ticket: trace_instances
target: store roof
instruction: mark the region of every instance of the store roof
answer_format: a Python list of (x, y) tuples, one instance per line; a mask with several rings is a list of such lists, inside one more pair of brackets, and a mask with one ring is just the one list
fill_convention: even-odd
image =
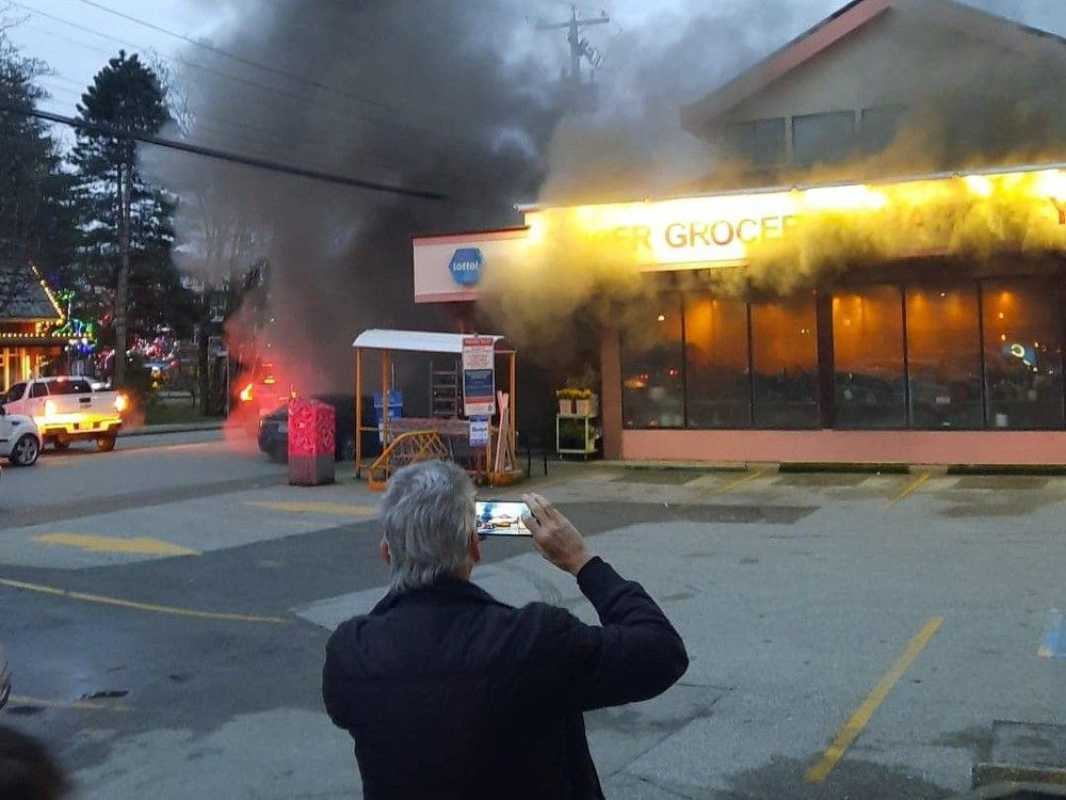
[(44, 282), (38, 275), (33, 267), (22, 264), (0, 263), (0, 322), (62, 321), (63, 314), (52, 298)]
[(1020, 24), (961, 3), (956, 0), (853, 0), (773, 53), (765, 59), (699, 100), (682, 108), (682, 127), (694, 134), (716, 117), (728, 111), (892, 9), (916, 10), (950, 26), (973, 32), (1010, 49), (1035, 44), (1061, 48), (1066, 40), (1047, 31)]
[(495, 349), (500, 352), (509, 352), (514, 350), (502, 335), (463, 334), (383, 329), (369, 329), (358, 335), (353, 344), (354, 348), (435, 353), (447, 353), (462, 354), (463, 340), (471, 336), (482, 336), (493, 340)]

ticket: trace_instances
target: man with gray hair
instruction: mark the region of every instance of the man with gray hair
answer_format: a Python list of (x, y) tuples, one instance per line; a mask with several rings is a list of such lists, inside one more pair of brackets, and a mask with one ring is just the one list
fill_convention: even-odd
[(454, 464), (434, 461), (408, 466), (392, 476), (381, 507), (381, 554), (391, 570), (391, 589), (370, 613), (344, 622), (329, 639), (323, 673), (323, 698), (332, 722), (351, 733), (366, 800), (440, 798), (555, 799), (604, 797), (586, 738), (582, 711), (650, 699), (667, 690), (687, 669), (688, 661), (683, 641), (656, 604), (637, 583), (623, 579), (603, 559), (589, 555), (583, 537), (563, 515), (540, 495), (525, 494), (534, 546), (553, 565), (576, 576), (579, 587), (600, 615), (601, 626), (587, 625), (562, 608), (535, 602), (517, 610), (500, 602), (469, 581), (482, 554), (476, 526), (473, 485), (466, 473)]

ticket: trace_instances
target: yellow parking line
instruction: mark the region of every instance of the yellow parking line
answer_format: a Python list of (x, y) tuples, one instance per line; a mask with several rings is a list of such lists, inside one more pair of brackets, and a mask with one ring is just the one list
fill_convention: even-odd
[(65, 590), (60, 588), (0, 578), (0, 586), (5, 586), (10, 588), (47, 594), (88, 602), (122, 607), (150, 612), (205, 619), (274, 624), (286, 624), (290, 621), (284, 618), (241, 614), (200, 611), (190, 609), (137, 602), (111, 597)]
[(89, 552), (134, 554), (164, 556), (177, 556), (202, 555), (198, 551), (161, 540), (145, 537), (125, 538), (121, 537), (68, 533), (46, 533), (31, 537), (34, 541), (49, 545), (71, 547)]
[(764, 467), (752, 472), (750, 472), (743, 476), (718, 487), (714, 487), (704, 494), (724, 494), (745, 483), (757, 479), (770, 471), (770, 467)]
[(261, 508), (292, 513), (312, 513), (343, 517), (362, 518), (372, 517), (377, 513), (377, 509), (371, 505), (361, 505), (326, 502), (312, 502), (256, 501), (247, 501), (245, 505)]
[(927, 472), (921, 474), (911, 482), (887, 503), (887, 506), (891, 506), (905, 499), (915, 492), (926, 482), (930, 479), (931, 474)]
[(819, 761), (806, 772), (805, 779), (808, 783), (822, 783), (863, 730), (886, 697), (940, 628), (944, 621), (942, 617), (934, 617), (927, 622), (908, 644), (905, 650), (858, 709), (844, 725)]
[(55, 708), (65, 708), (81, 710), (124, 712), (131, 711), (130, 707), (122, 704), (108, 704), (80, 701), (69, 702), (55, 701), (19, 695), (12, 695), (9, 699), (10, 706), (27, 705)]

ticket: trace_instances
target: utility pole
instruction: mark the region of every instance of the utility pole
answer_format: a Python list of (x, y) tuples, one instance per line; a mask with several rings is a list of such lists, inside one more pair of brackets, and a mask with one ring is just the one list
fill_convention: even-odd
[(540, 21), (536, 24), (536, 30), (541, 31), (559, 30), (563, 29), (567, 30), (567, 40), (569, 44), (571, 61), (569, 74), (565, 76), (568, 92), (575, 110), (579, 110), (580, 100), (584, 86), (581, 75), (581, 60), (586, 57), (593, 71), (603, 59), (599, 51), (580, 35), (581, 28), (588, 26), (606, 24), (610, 22), (609, 16), (603, 11), (599, 17), (580, 19), (575, 5), (571, 4), (571, 18), (565, 22), (551, 23)]

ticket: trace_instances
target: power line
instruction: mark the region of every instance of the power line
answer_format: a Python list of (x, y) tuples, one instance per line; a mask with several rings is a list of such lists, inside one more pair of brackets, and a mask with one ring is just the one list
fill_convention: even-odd
[[(314, 103), (310, 97), (243, 77), (230, 74), (208, 66), (191, 61), (180, 56), (165, 56), (155, 53), (161, 60), (177, 63), (189, 68), (253, 88), (266, 93), (276, 95), (306, 105)], [(153, 48), (147, 48), (134, 42), (99, 31), (79, 23), (48, 13), (14, 0), (7, 0), (14, 6), (36, 15), (136, 50), (155, 52)], [(381, 126), (398, 128), (433, 136), (441, 136), (460, 143), (464, 142), (442, 130), (430, 130), (404, 120), (389, 120), (358, 113), (350, 109), (343, 112), (327, 107), (325, 109), (336, 116), (341, 114), (346, 121), (350, 121), (352, 116), (363, 121)], [(101, 52), (106, 52), (89, 45), (66, 39), (78, 45)]]
[(255, 68), (305, 84), (314, 88), (334, 93), (354, 101), (374, 106), (395, 113), (403, 113), (402, 110), (381, 101), (343, 91), (318, 81), (241, 56), (147, 21), (116, 10), (94, 0), (79, 0), (84, 4), (184, 42), (241, 64)]
[(37, 118), (102, 135), (133, 141), (251, 167), (339, 185), (424, 199), (444, 200), (448, 197), (440, 192), (405, 187), (309, 169), (271, 160), (210, 148), (144, 133), (122, 131), (108, 125), (99, 124), (40, 110), (22, 108), (7, 104), (0, 104), (0, 112), (10, 113)]

